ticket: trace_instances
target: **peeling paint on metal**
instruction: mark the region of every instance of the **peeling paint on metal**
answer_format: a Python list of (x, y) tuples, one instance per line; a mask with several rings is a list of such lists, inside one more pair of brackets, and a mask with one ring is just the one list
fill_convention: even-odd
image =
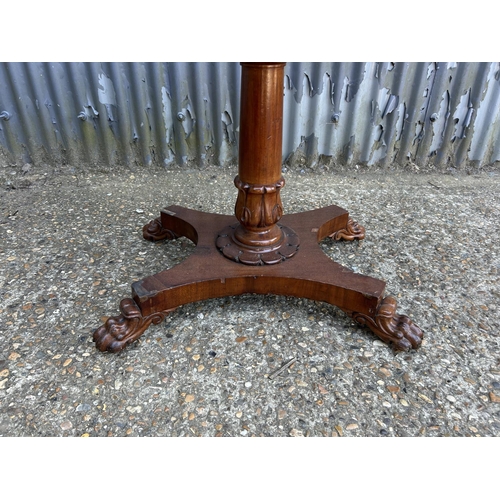
[(437, 150), (440, 149), (444, 140), (444, 136), (450, 113), (450, 95), (448, 89), (443, 93), (438, 113), (433, 113), (430, 119), (432, 123), (433, 133), (433, 139), (430, 148), (430, 156), (435, 155)]
[(188, 103), (186, 107), (181, 109), (181, 111), (177, 113), (177, 119), (180, 121), (185, 134), (186, 141), (190, 136), (193, 131), (194, 127), (196, 121), (192, 109), (191, 105)]
[(98, 93), (99, 101), (103, 104), (116, 106), (117, 102), (113, 83), (111, 79), (102, 73), (98, 75), (98, 80), (99, 84)]
[[(472, 107), (470, 94), (471, 92), (470, 87), (467, 92), (462, 96), (458, 105), (453, 115), (453, 119), (455, 124), (454, 134), (451, 140), (453, 143), (457, 138), (461, 139), (465, 137), (466, 129), (470, 120), (469, 113), (469, 109)], [(469, 117), (469, 121), (467, 120)]]
[[(240, 67), (238, 63), (0, 63), (0, 156), (10, 163), (69, 162), (117, 164), (233, 164), (238, 160)], [(403, 165), (410, 160), (420, 165), (483, 166), (500, 161), (500, 63), (377, 62), (305, 63), (293, 62), (285, 67), (283, 160), (315, 168), (326, 161), (359, 165)]]
[(162, 115), (164, 128), (165, 132), (164, 136), (165, 138), (165, 143), (168, 148), (168, 154), (163, 160), (163, 164), (167, 165), (175, 161), (175, 147), (173, 139), (174, 139), (172, 110), (171, 99), (169, 95), (165, 86), (162, 86), (161, 89), (162, 111)]
[(486, 163), (492, 163), (500, 160), (500, 63), (491, 63), (489, 69), (485, 86), (482, 91), (481, 100), (478, 106), (477, 111), (473, 125), (473, 131), (470, 149), (470, 158), (478, 162), (482, 159)]

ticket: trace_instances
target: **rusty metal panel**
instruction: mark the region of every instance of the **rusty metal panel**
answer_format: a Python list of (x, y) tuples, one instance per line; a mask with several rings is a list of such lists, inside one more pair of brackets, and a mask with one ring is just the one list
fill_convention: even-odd
[[(112, 165), (230, 165), (237, 162), (238, 140), (240, 68), (238, 63), (98, 63), (45, 63), (0, 63), (0, 165), (32, 163), (70, 164), (83, 166)], [(395, 62), (312, 63), (292, 62), (285, 67), (283, 160), (293, 164), (305, 164), (313, 168), (326, 163), (384, 166), (413, 164), (420, 168), (486, 166), (500, 161), (500, 66), (498, 62), (453, 63)]]

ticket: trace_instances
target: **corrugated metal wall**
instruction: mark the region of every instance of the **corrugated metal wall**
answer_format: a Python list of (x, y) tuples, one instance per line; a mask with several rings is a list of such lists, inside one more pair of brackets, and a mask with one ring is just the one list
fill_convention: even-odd
[[(240, 65), (236, 63), (17, 63), (0, 63), (0, 164), (53, 163), (89, 166), (96, 165), (206, 164), (227, 165), (237, 163), (239, 111)], [(295, 63), (286, 64), (284, 85), (285, 101), (283, 159), (292, 162), (299, 160), (313, 167), (324, 162), (375, 165), (404, 165), (409, 161), (421, 166), (485, 166), (500, 161), (500, 63)]]

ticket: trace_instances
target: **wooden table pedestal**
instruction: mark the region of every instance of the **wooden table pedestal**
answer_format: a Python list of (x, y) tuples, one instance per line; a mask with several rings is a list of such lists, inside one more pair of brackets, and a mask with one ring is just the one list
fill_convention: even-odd
[(384, 297), (385, 282), (355, 273), (328, 258), (317, 244), (325, 238), (352, 240), (365, 238), (365, 229), (352, 220), (344, 209), (334, 206), (298, 214), (284, 215), (280, 195), (285, 183), (281, 173), (284, 63), (242, 63), (239, 157), (239, 171), (234, 183), (238, 191), (234, 216), (205, 213), (172, 205), (161, 211), (160, 217), (147, 224), (143, 230), (144, 239), (153, 241), (186, 237), (196, 245), (194, 252), (181, 264), (132, 284), (132, 298), (124, 298), (120, 304), (120, 315), (110, 318), (94, 332), (94, 342), (101, 351), (118, 352), (142, 335), (150, 325), (160, 323), (169, 312), (184, 304), (202, 300), (248, 293), (285, 295), (326, 302), (340, 308), (360, 324), (368, 326), (378, 337), (397, 351), (420, 347), (423, 333), (406, 315), (396, 314), (396, 300), (390, 296)]

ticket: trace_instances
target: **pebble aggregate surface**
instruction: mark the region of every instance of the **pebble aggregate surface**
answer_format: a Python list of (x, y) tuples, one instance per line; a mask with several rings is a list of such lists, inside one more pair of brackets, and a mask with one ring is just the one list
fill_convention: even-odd
[[(330, 258), (357, 272), (386, 281), (386, 293), (398, 298), (398, 313), (409, 315), (425, 333), (423, 345), (418, 350), (397, 354), (334, 306), (318, 302), (281, 296), (244, 295), (188, 304), (170, 313), (162, 324), (150, 327), (139, 340), (117, 354), (98, 352), (91, 335), (109, 316), (117, 315), (120, 300), (130, 296), (130, 283), (177, 265), (191, 253), (195, 245), (187, 239), (154, 243), (142, 239), (142, 227), (172, 203), (207, 212), (233, 214), (236, 192), (233, 184), (236, 168), (161, 168), (83, 171), (67, 167), (58, 171), (27, 166), (3, 168), (0, 178), (0, 436), (270, 436), (285, 437), (496, 436), (500, 435), (499, 265), (500, 175), (495, 171), (474, 174), (391, 171), (286, 172), (282, 199), (286, 214), (335, 204), (345, 208), (366, 230), (366, 239), (356, 242), (323, 241), (320, 246)], [(272, 375), (287, 362), (295, 360), (277, 376)]]

